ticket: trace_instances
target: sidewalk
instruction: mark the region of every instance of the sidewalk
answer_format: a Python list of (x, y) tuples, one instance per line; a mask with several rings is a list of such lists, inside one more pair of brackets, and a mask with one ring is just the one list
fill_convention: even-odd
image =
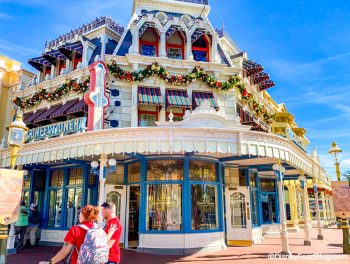
[[(190, 256), (170, 256), (143, 254), (127, 250), (122, 250), (122, 264), (183, 264), (192, 262), (196, 264), (204, 263), (211, 264), (233, 263), (256, 264), (270, 263), (270, 264), (282, 262), (287, 264), (290, 263), (315, 263), (319, 264), (324, 263), (350, 263), (350, 255), (346, 255), (342, 254), (342, 230), (335, 228), (323, 229), (323, 233), (325, 240), (320, 241), (316, 240), (317, 234), (317, 229), (313, 228), (311, 234), (312, 242), (312, 246), (303, 246), (304, 234), (303, 230), (297, 233), (290, 233), (289, 238), (290, 250), (296, 258), (299, 253), (299, 259), (291, 260), (281, 260), (277, 254), (277, 259), (271, 259), (271, 253), (276, 253), (280, 252), (281, 247), (279, 238), (273, 238), (265, 239), (263, 243), (255, 245), (252, 247), (233, 247), (214, 253), (199, 254)], [(17, 255), (8, 256), (8, 264), (33, 264), (39, 261), (48, 259), (58, 252), (59, 248), (49, 247), (36, 247), (21, 250)], [(329, 260), (327, 261), (326, 256)]]

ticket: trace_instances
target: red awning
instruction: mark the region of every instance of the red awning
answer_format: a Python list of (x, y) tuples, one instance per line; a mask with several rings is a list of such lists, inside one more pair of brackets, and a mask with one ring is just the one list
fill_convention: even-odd
[(178, 107), (188, 109), (192, 108), (192, 106), (190, 98), (189, 99), (187, 91), (183, 90), (166, 90), (167, 108), (170, 107)]
[(267, 81), (264, 81), (259, 84), (259, 88), (261, 92), (262, 91), (272, 87), (276, 85), (275, 84), (274, 82), (270, 80), (265, 80)]
[(269, 79), (269, 75), (268, 74), (264, 72), (259, 72), (261, 73), (257, 73), (251, 76), (252, 80), (253, 78), (253, 83), (256, 84), (260, 83)]
[(163, 100), (161, 94), (160, 88), (153, 88), (143, 87), (139, 87), (138, 90), (138, 105), (155, 105), (161, 107), (163, 106)]
[(69, 101), (67, 103), (63, 105), (51, 114), (49, 118), (51, 119), (54, 118), (62, 116), (66, 116), (67, 115), (67, 111), (73, 106), (78, 103), (79, 100), (77, 99)]
[(247, 77), (251, 76), (252, 75), (260, 72), (263, 71), (263, 67), (261, 65), (249, 60), (244, 60), (242, 66), (246, 73)]
[(38, 110), (34, 113), (31, 115), (30, 114), (27, 118), (26, 117), (24, 121), (26, 125), (31, 124), (32, 124), (34, 119), (35, 119), (45, 112), (48, 109), (41, 109), (39, 110)]
[(55, 111), (60, 107), (61, 107), (61, 104), (53, 106), (51, 106), (51, 108), (45, 111), (39, 116), (35, 119), (34, 120), (33, 122), (36, 123), (46, 120), (48, 120), (51, 114)]
[(193, 105), (193, 109), (194, 109), (199, 106), (202, 102), (202, 101), (206, 99), (207, 100), (210, 102), (211, 107), (215, 108), (217, 111), (219, 108), (219, 107), (213, 93), (209, 92), (194, 92), (192, 93), (193, 99), (192, 97)]
[(67, 114), (74, 114), (78, 112), (87, 112), (88, 108), (84, 101), (85, 100), (80, 100), (69, 109), (68, 108)]

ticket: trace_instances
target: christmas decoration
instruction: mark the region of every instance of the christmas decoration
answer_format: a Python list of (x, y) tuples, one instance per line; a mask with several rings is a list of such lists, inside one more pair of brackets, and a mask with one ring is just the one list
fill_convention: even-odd
[(43, 89), (35, 93), (32, 97), (24, 99), (20, 98), (21, 97), (16, 97), (13, 101), (14, 104), (23, 109), (32, 107), (38, 104), (43, 100), (52, 101), (54, 101), (67, 94), (71, 92), (78, 93), (84, 93), (88, 90), (89, 84), (89, 78), (84, 81), (85, 82), (79, 83), (77, 80), (67, 79), (64, 84), (57, 88), (53, 91), (48, 91), (45, 89)]

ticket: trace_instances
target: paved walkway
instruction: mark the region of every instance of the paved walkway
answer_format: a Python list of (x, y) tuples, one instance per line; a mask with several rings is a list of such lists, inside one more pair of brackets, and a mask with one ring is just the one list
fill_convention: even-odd
[[(270, 254), (277, 253), (281, 250), (280, 239), (276, 238), (265, 239), (263, 243), (255, 245), (252, 247), (233, 247), (214, 253), (199, 254), (190, 256), (163, 256), (148, 254), (143, 254), (126, 250), (122, 250), (122, 260), (121, 264), (185, 264), (189, 263), (198, 264), (202, 263), (211, 264), (241, 263), (245, 264), (282, 263), (315, 263), (319, 264), (324, 263), (350, 263), (350, 255), (346, 255), (342, 254), (342, 230), (334, 228), (324, 229), (324, 233), (325, 240), (316, 240), (317, 234), (317, 229), (313, 228), (311, 234), (312, 242), (312, 246), (303, 246), (303, 238), (304, 234), (303, 230), (297, 233), (289, 233), (289, 239), (290, 249), (296, 259), (292, 260), (281, 260), (277, 254), (277, 259), (271, 259)], [(32, 264), (37, 263), (41, 260), (46, 260), (53, 256), (60, 248), (51, 247), (35, 247), (21, 250), (17, 255), (9, 256), (8, 263), (13, 264)]]

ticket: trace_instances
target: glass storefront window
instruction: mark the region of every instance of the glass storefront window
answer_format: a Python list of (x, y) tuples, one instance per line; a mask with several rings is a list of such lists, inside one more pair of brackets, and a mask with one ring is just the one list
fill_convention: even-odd
[(64, 181), (64, 170), (53, 170), (52, 173), (51, 178), (51, 182), (50, 186), (53, 187), (63, 187)]
[(216, 180), (216, 164), (214, 163), (209, 162), (205, 161), (201, 161), (191, 160), (190, 163), (190, 169), (189, 176), (191, 181), (200, 181), (215, 182)]
[(191, 188), (192, 204), (192, 230), (210, 230), (218, 228), (217, 195), (217, 187), (215, 186), (194, 184)]
[(68, 185), (82, 185), (83, 183), (83, 169), (81, 168), (73, 168), (75, 169), (70, 169), (69, 176)]
[(82, 204), (82, 188), (69, 188), (67, 192), (67, 200), (66, 221), (66, 226), (68, 229), (74, 225), (79, 223), (79, 215)]
[(155, 112), (153, 113), (140, 113), (139, 116), (139, 126), (144, 127), (152, 126), (156, 126), (157, 117), (157, 113)]
[(261, 197), (262, 207), (263, 219), (263, 223), (275, 223), (277, 222), (276, 207), (276, 201), (275, 194), (262, 194)]
[(275, 184), (275, 180), (273, 179), (260, 179), (260, 184), (261, 192), (274, 192), (276, 191)]
[(166, 180), (183, 180), (184, 175), (183, 166), (183, 160), (158, 160), (154, 161), (148, 161), (147, 164), (147, 180), (149, 181)]
[(62, 195), (63, 191), (64, 190), (61, 189), (57, 190), (50, 190), (49, 201), (49, 210), (48, 223), (48, 227), (57, 228), (59, 228), (61, 225), (62, 202)]
[(140, 162), (136, 162), (128, 165), (128, 183), (131, 183), (140, 182), (140, 166), (141, 166)]
[(225, 183), (226, 185), (239, 186), (239, 168), (233, 167), (225, 167)]
[(254, 226), (258, 226), (258, 207), (257, 192), (257, 188), (251, 187), (250, 191), (251, 203), (251, 207), (250, 205), (251, 210), (251, 214), (252, 224)]
[(244, 194), (240, 193), (235, 193), (230, 196), (230, 202), (231, 222), (231, 227), (234, 228), (247, 228), (246, 217), (246, 199)]
[(160, 231), (163, 230), (167, 231), (180, 230), (182, 229), (182, 186), (178, 184), (161, 184), (157, 185), (149, 185), (147, 193), (148, 200), (147, 207), (147, 230), (156, 230)]

